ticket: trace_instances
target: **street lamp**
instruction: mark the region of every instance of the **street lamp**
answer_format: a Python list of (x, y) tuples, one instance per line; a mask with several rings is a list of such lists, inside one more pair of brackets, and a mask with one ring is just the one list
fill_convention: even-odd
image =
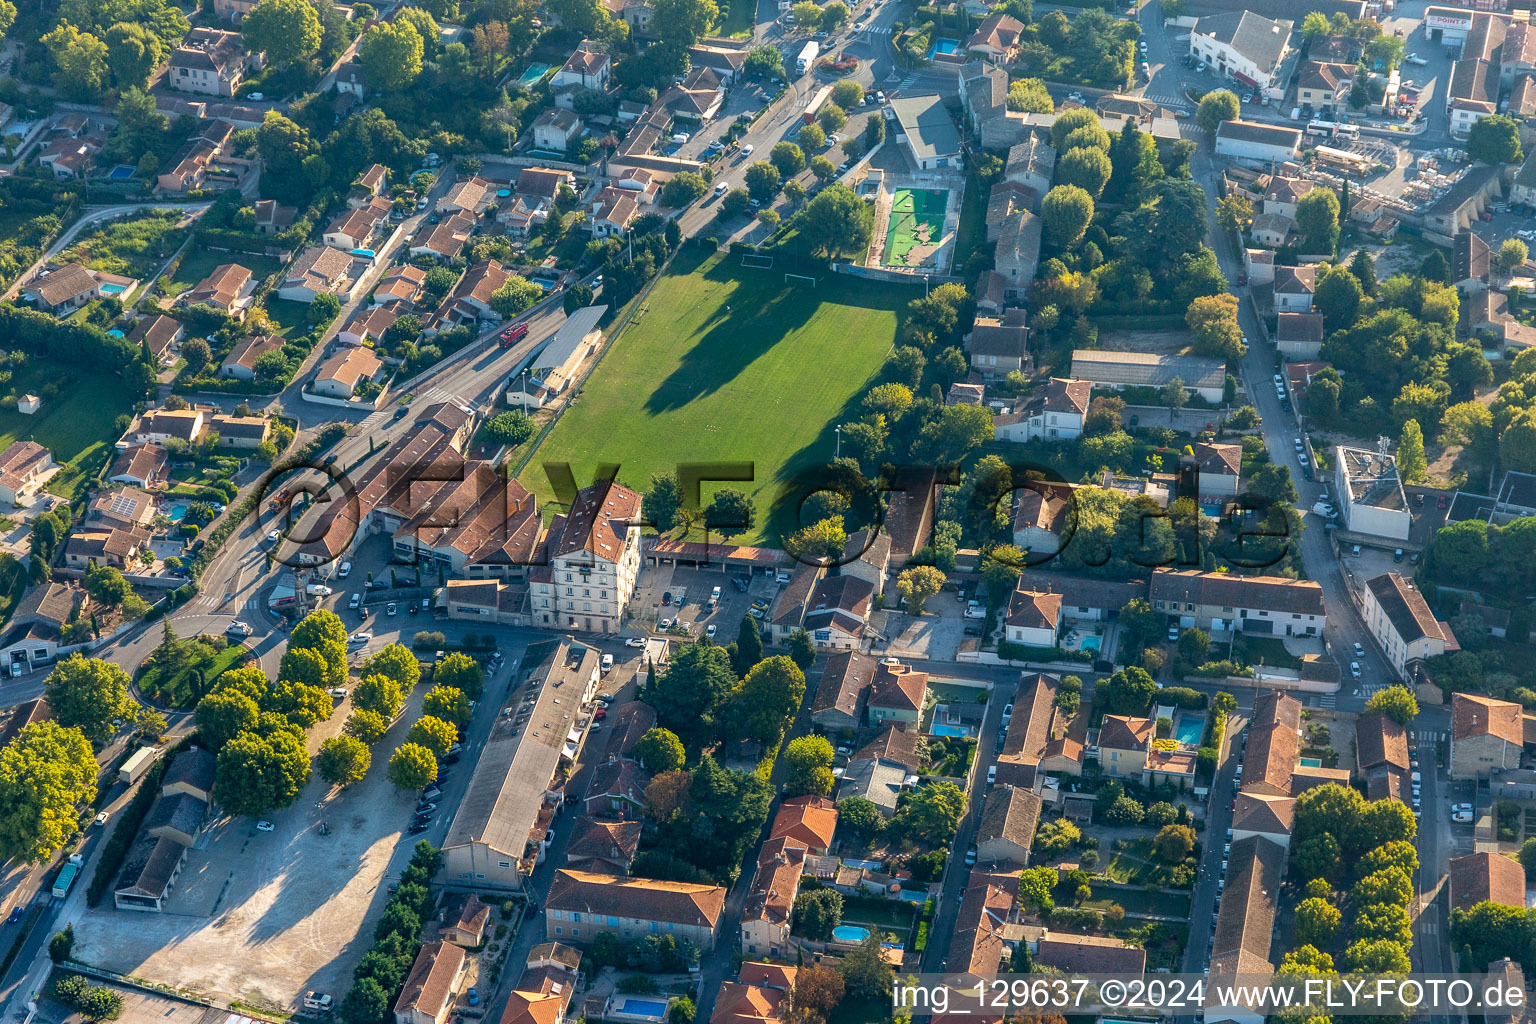
[(834, 459), (840, 458), (841, 423), (835, 426), (836, 442)]

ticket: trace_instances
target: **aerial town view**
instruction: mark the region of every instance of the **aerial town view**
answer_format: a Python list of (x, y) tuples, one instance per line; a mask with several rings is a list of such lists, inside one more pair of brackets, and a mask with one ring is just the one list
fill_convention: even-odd
[(1524, 969), (1536, 966), (1536, 20), (1512, 0), (560, 0), (0, 0), (0, 1024), (1335, 1024), (1532, 1024)]

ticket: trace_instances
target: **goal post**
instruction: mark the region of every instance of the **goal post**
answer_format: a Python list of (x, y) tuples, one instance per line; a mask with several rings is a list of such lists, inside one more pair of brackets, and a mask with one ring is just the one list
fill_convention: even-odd
[(772, 267), (774, 262), (774, 257), (770, 256), (744, 253), (741, 259), (741, 265), (745, 267), (761, 269), (767, 269)]
[(792, 280), (809, 283), (814, 288), (817, 283), (817, 279), (813, 276), (801, 274), (785, 272), (785, 281), (786, 284)]

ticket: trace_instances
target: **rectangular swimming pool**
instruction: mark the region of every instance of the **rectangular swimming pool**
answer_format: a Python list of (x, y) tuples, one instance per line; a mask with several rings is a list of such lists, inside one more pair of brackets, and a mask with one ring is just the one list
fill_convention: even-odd
[(1203, 716), (1181, 715), (1177, 722), (1174, 737), (1180, 744), (1190, 746), (1198, 746), (1203, 735), (1205, 724)]
[(946, 55), (954, 54), (960, 50), (960, 40), (948, 38), (938, 38), (933, 41), (928, 54), (930, 60), (937, 54)]
[(642, 999), (627, 995), (616, 1009), (621, 1013), (638, 1016), (664, 1017), (668, 1008), (666, 1000)]
[(1307, 757), (1301, 757), (1299, 760), (1300, 765), (1304, 767), (1321, 767), (1322, 763), (1320, 759)]
[(968, 738), (972, 736), (972, 732), (968, 727), (946, 724), (936, 723), (930, 726), (929, 733), (932, 735), (949, 738)]

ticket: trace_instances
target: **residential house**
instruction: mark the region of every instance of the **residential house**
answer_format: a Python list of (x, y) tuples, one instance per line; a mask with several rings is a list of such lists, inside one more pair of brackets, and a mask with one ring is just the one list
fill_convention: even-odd
[(784, 1024), (789, 1017), (793, 990), (798, 969), (792, 965), (752, 961), (742, 962), (737, 981), (724, 981), (716, 998), (709, 1024)]
[(135, 488), (125, 487), (117, 489), (99, 491), (92, 499), (87, 508), (85, 522), (91, 528), (148, 528), (158, 512), (157, 504), (151, 495)]
[(530, 644), (510, 699), (533, 702), (526, 716), (499, 717), (475, 765), (468, 789), (443, 843), (443, 877), (451, 883), (483, 889), (519, 889), (545, 852), (547, 831), (559, 800), (560, 772), (578, 758), (582, 741), (568, 738), (578, 728), (582, 705), (595, 694), (600, 677), (599, 652), (568, 637)]
[(1296, 698), (1278, 691), (1261, 691), (1255, 700), (1253, 717), (1250, 721), (1248, 746), (1244, 756), (1245, 778), (1241, 786), (1241, 793), (1265, 796), (1289, 797), (1294, 795), (1293, 779), (1298, 763), (1301, 728), (1301, 703)]
[(783, 839), (800, 846), (813, 854), (824, 855), (829, 851), (837, 825), (838, 815), (836, 804), (826, 797), (810, 795), (787, 798), (782, 802), (770, 826), (769, 841)]
[(910, 775), (919, 772), (923, 765), (917, 749), (920, 732), (916, 729), (909, 729), (902, 723), (892, 722), (886, 724), (875, 738), (856, 750), (850, 758), (850, 763), (866, 760), (878, 760), (903, 769)]
[(1098, 736), (1101, 766), (1105, 774), (1141, 779), (1154, 735), (1154, 724), (1149, 718), (1106, 715), (1102, 721)]
[(19, 507), (28, 502), (62, 467), (55, 463), (48, 449), (36, 441), (13, 441), (0, 455), (0, 502)]
[(1223, 399), (1226, 369), (1224, 360), (1193, 356), (1173, 356), (1142, 352), (1125, 352), (1079, 349), (1072, 353), (1071, 379), (1087, 382), (1096, 387), (1120, 390), (1127, 386), (1137, 386), (1162, 388), (1176, 378), (1188, 389), (1214, 405), (1219, 405)]
[(1028, 288), (1036, 275), (1043, 229), (1043, 219), (1026, 210), (1018, 210), (1005, 220), (999, 232), (994, 261), (995, 273), (1003, 279), (1005, 301), (1021, 302), (1026, 298)]
[(177, 90), (215, 96), (232, 97), (249, 72), (259, 68), (262, 62), (260, 54), (247, 54), (241, 33), (212, 28), (198, 27), (192, 29), (170, 56), (164, 82), (169, 87)]
[(88, 269), (78, 263), (71, 263), (34, 278), (25, 290), (25, 294), (32, 299), (40, 309), (58, 316), (63, 316), (86, 305), (94, 299), (106, 295), (123, 298), (138, 282), (128, 278)]
[(346, 347), (321, 364), (310, 387), (314, 393), (336, 398), (350, 399), (361, 385), (375, 381), (383, 371), (383, 363), (370, 348), (363, 347)]
[(623, 234), (639, 215), (639, 205), (633, 192), (615, 187), (607, 187), (593, 198), (591, 205), (591, 231), (595, 239)]
[(235, 345), (219, 367), (219, 374), (224, 377), (249, 381), (255, 379), (255, 366), (262, 356), (270, 352), (281, 352), (285, 341), (280, 335), (253, 335), (241, 339)]
[(1038, 480), (1029, 480), (1013, 492), (1012, 523), (1012, 536), (1014, 545), (1027, 554), (1053, 554), (1059, 549), (1075, 500), (1073, 496), (1074, 486), (1069, 484), (1054, 484)]
[(373, 291), (372, 302), (377, 305), (394, 305), (403, 312), (411, 310), (422, 293), (426, 271), (419, 267), (407, 264), (401, 264), (390, 270)]
[(1062, 598), (1059, 594), (1016, 589), (1011, 594), (1007, 613), (1004, 623), (1007, 642), (1016, 645), (1047, 649), (1055, 647), (1060, 626)]
[(1521, 705), (1476, 694), (1457, 692), (1452, 694), (1452, 727), (1450, 741), (1449, 775), (1454, 781), (1488, 777), (1490, 773), (1520, 767), (1524, 737), (1523, 710)]
[(430, 230), (419, 234), (413, 241), (409, 250), (411, 256), (429, 255), (443, 262), (451, 261), (460, 256), (475, 227), (474, 218), (461, 212), (445, 218), (436, 225), (429, 225)]
[(723, 104), (725, 93), (721, 79), (708, 67), (699, 67), (689, 71), (680, 82), (666, 89), (658, 99), (657, 106), (669, 112), (676, 121), (700, 124), (713, 120)]
[(836, 651), (829, 655), (823, 668), (811, 708), (811, 720), (827, 732), (857, 729), (862, 722), (861, 707), (876, 672), (876, 660), (871, 656), (855, 651)]
[(388, 181), (388, 171), (382, 164), (374, 163), (362, 172), (353, 183), (347, 199), (348, 205), (355, 208), (369, 205), (374, 198), (384, 197)]
[(128, 428), (131, 439), (136, 442), (161, 442), (172, 439), (193, 443), (201, 437), (207, 426), (206, 414), (200, 409), (170, 410), (164, 408), (145, 411), (136, 423)]
[(1267, 174), (1259, 176), (1258, 183), (1262, 191), (1262, 197), (1260, 201), (1260, 212), (1268, 214), (1277, 214), (1294, 221), (1300, 199), (1318, 186), (1310, 179), (1279, 174), (1272, 175)]
[(844, 563), (840, 567), (841, 574), (857, 577), (869, 583), (877, 597), (882, 594), (887, 574), (890, 568), (891, 537), (883, 531), (867, 528), (848, 535), (843, 552)]
[(572, 111), (557, 107), (552, 107), (539, 116), (534, 122), (531, 129), (534, 148), (545, 152), (564, 153), (582, 133), (582, 120)]
[(1366, 784), (1368, 798), (1373, 800), (1387, 798), (1400, 799), (1409, 788), (1403, 784), (1411, 779), (1411, 761), (1406, 727), (1381, 712), (1372, 712), (1358, 717), (1355, 724), (1355, 741), (1357, 766), (1362, 779)]
[(1042, 197), (1052, 188), (1057, 151), (1050, 145), (1048, 133), (1041, 131), (1031, 131), (1024, 139), (1009, 149), (1004, 171), (1004, 181), (1017, 183), (1028, 188), (1038, 197)]
[(307, 303), (324, 292), (342, 297), (350, 283), (355, 258), (348, 253), (336, 248), (322, 245), (306, 249), (290, 266), (276, 290), (277, 297)]
[(469, 267), (439, 309), (429, 330), (430, 334), (446, 327), (460, 324), (474, 327), (483, 321), (500, 320), (500, 314), (492, 307), (492, 297), (512, 276), (511, 269), (495, 260), (483, 260)]
[(1022, 868), (1027, 866), (1042, 808), (1042, 799), (1030, 790), (1008, 785), (998, 785), (987, 794), (984, 811), (976, 834), (977, 860), (981, 863)]
[(1014, 700), (1014, 713), (1005, 732), (1003, 752), (997, 758), (997, 782), (1031, 790), (1035, 788), (1037, 777), (1052, 773), (1076, 776), (1081, 774), (1087, 727), (1087, 708), (1080, 706), (1075, 713), (1068, 713), (1056, 703), (1061, 681), (1058, 676), (1040, 673), (1027, 673), (1022, 675)]
[(1324, 339), (1323, 317), (1320, 313), (1304, 312), (1282, 312), (1277, 314), (1277, 325), (1274, 338), (1277, 351), (1288, 361), (1310, 361), (1318, 358)]
[(638, 820), (600, 821), (584, 817), (577, 822), (566, 850), (566, 865), (576, 870), (617, 875), (627, 875), (638, 851), (642, 828)]
[(1232, 630), (1281, 636), (1322, 636), (1326, 621), (1322, 586), (1314, 581), (1264, 576), (1238, 576), (1226, 573), (1158, 568), (1153, 571), (1148, 596), (1154, 610), (1166, 613), (1181, 629), (1195, 626), (1207, 630)]
[(1293, 218), (1279, 213), (1264, 212), (1255, 216), (1250, 226), (1250, 234), (1256, 244), (1272, 248), (1279, 248), (1285, 245), (1297, 231), (1297, 224)]
[(1306, 313), (1311, 311), (1316, 282), (1316, 266), (1276, 266), (1273, 285), (1274, 307), (1277, 313), (1292, 312)]
[(221, 264), (197, 285), (183, 295), (181, 300), (187, 305), (207, 305), (231, 315), (238, 319), (242, 319), (257, 282), (250, 270), (238, 264)]
[(440, 917), (439, 938), (468, 949), (474, 949), (482, 945), (487, 939), (491, 922), (491, 905), (481, 901), (476, 893), (461, 893), (445, 898)]
[(322, 238), (326, 245), (347, 251), (371, 248), (372, 237), (387, 227), (392, 204), (386, 199), (375, 197), (358, 206), (350, 206), (341, 212), (326, 229)]
[(256, 233), (269, 236), (285, 232), (293, 225), (298, 213), (297, 207), (281, 205), (274, 200), (259, 200), (255, 205), (255, 220), (254, 229)]
[(1116, 615), (1131, 599), (1146, 597), (1146, 583), (1112, 581), (1054, 571), (1026, 568), (1021, 572), (1016, 584), (1017, 588), (1040, 592), (1051, 592), (1060, 595), (1062, 600), (1061, 615), (1063, 620), (1070, 624), (1082, 623), (1099, 624), (1107, 622), (1112, 615)]
[(825, 576), (816, 584), (806, 609), (802, 625), (818, 648), (857, 649), (863, 641), (873, 603), (874, 586), (858, 575)]
[(76, 137), (65, 135), (50, 140), (39, 154), (38, 163), (49, 170), (54, 178), (62, 180), (83, 178), (94, 166), (96, 157), (102, 149), (102, 140), (94, 136)]
[(338, 332), (335, 339), (343, 345), (362, 346), (381, 340), (388, 329), (408, 309), (398, 304), (392, 303), (388, 305), (358, 306)]
[(1306, 62), (1298, 72), (1296, 102), (1315, 109), (1323, 107), (1342, 107), (1347, 104), (1355, 73), (1355, 65), (1314, 59)]
[[(45, 582), (27, 588), (18, 602), (0, 638), (0, 667), (11, 679), (22, 673), (41, 670), (53, 664), (62, 656), (79, 648), (76, 644), (65, 644), (64, 628), (77, 620), (91, 602), (82, 587), (60, 583)], [(45, 698), (36, 698), (17, 707), (0, 734), (0, 744), (7, 744), (29, 725), (52, 719), (53, 711)]]
[(799, 890), (807, 849), (788, 838), (770, 838), (760, 848), (756, 869), (743, 906), (740, 929), (743, 952), (749, 955), (788, 956), (794, 948), (790, 934), (794, 904)]
[[(1262, 838), (1254, 836), (1232, 842), (1222, 903), (1217, 916), (1210, 967), (1212, 982), (1230, 990), (1240, 978), (1242, 985), (1263, 985), (1274, 970), (1269, 958), (1278, 897), (1285, 864), (1285, 849)], [(1261, 1024), (1266, 1014), (1253, 997), (1237, 995), (1230, 1005), (1218, 1005), (1216, 1010), (1207, 1009), (1213, 1020), (1229, 1020), (1237, 1024)]]
[(1021, 37), (1024, 31), (1024, 24), (1009, 14), (995, 13), (983, 20), (966, 45), (969, 52), (999, 64), (1011, 63), (1017, 55)]
[(1464, 137), (1479, 119), (1498, 113), (1499, 87), (1499, 70), (1493, 62), (1480, 58), (1466, 57), (1453, 62), (1446, 86), (1446, 112), (1451, 132), (1455, 135)]
[(1494, 851), (1481, 851), (1449, 859), (1450, 910), (1467, 912), (1479, 903), (1490, 902), (1524, 910), (1526, 906), (1526, 890), (1525, 873), (1519, 861)]
[(565, 87), (605, 91), (608, 86), (611, 67), (611, 60), (607, 54), (597, 51), (591, 40), (584, 40), (550, 81), (551, 93), (558, 93)]
[(180, 320), (160, 314), (139, 318), (127, 338), (130, 343), (138, 347), (147, 349), (153, 358), (163, 366), (173, 365), (179, 356), (180, 344), (185, 335), (185, 330)]
[(434, 208), (437, 213), (445, 215), (461, 213), (472, 218), (483, 212), (495, 199), (495, 187), (489, 180), (476, 176), (461, 179), (452, 185), (447, 193), (436, 201)]
[(938, 93), (890, 98), (888, 106), (900, 131), (897, 137), (897, 144), (906, 149), (919, 170), (930, 170), (958, 165), (962, 146), (960, 134), (944, 107)]
[(1242, 449), (1240, 444), (1208, 442), (1199, 442), (1194, 447), (1193, 459), (1199, 473), (1199, 494), (1203, 497), (1224, 497), (1237, 495), (1240, 489)]
[(900, 723), (913, 730), (919, 726), (927, 697), (928, 674), (887, 659), (878, 665), (866, 702), (868, 723), (872, 727), (878, 727), (890, 722)]
[[(944, 963), (945, 973), (983, 978), (998, 974), (1008, 953), (1013, 909), (1018, 900), (1020, 879), (1017, 872), (997, 874), (972, 869), (957, 912)], [(988, 1017), (974, 1017), (977, 1022), (988, 1022)]]
[(120, 450), (114, 458), (109, 471), (108, 482), (127, 484), (147, 490), (154, 490), (166, 485), (169, 478), (168, 470), (169, 460), (166, 450), (158, 444), (135, 444)]
[(1399, 542), (1408, 540), (1411, 521), (1407, 496), (1397, 472), (1394, 456), (1382, 451), (1341, 446), (1335, 448), (1334, 490), (1342, 524), (1353, 533), (1367, 534)]
[(1370, 578), (1360, 593), (1362, 618), (1377, 640), (1399, 678), (1408, 679), (1410, 665), (1459, 648), (1449, 626), (1435, 619), (1420, 591), (1396, 571)]
[(892, 818), (896, 813), (899, 794), (903, 791), (908, 772), (902, 767), (882, 759), (868, 758), (851, 760), (846, 767), (836, 793), (839, 803), (851, 796), (859, 796), (868, 799), (875, 804), (884, 818)]
[(1093, 384), (1088, 381), (1052, 377), (1043, 388), (1039, 388), (1021, 405), (1012, 412), (999, 415), (993, 421), (994, 437), (999, 440), (1022, 442), (1037, 440), (1071, 440), (1081, 436), (1091, 399)]
[(588, 945), (599, 932), (612, 932), (624, 942), (651, 934), (665, 934), (688, 940), (704, 952), (714, 947), (727, 890), (721, 886), (639, 879), (558, 869), (548, 889), (544, 909), (546, 940)]
[(1295, 797), (1249, 792), (1245, 790), (1235, 795), (1232, 822), (1232, 842), (1236, 842), (1256, 836), (1287, 851), (1294, 826)]
[(272, 420), (262, 416), (240, 416), (219, 414), (213, 417), (210, 426), (218, 438), (219, 449), (252, 450), (258, 448), (270, 438), (272, 433)]
[(79, 530), (69, 536), (64, 545), (65, 565), (73, 569), (85, 570), (93, 564), (108, 565), (122, 570), (128, 568), (148, 545), (150, 538), (149, 532), (136, 528), (102, 530)]
[(513, 188), (514, 194), (524, 198), (536, 205), (545, 206), (552, 205), (562, 184), (575, 189), (575, 175), (569, 170), (535, 166), (525, 168), (521, 171)]
[(464, 949), (454, 943), (437, 940), (424, 943), (418, 953), (397, 999), (393, 1011), (395, 1024), (447, 1024), (469, 964)]

